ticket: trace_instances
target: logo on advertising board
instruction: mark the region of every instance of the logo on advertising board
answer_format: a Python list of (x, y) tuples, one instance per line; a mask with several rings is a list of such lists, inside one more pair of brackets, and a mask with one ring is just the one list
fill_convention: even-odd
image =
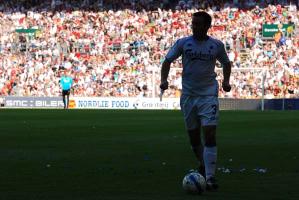
[[(69, 108), (74, 109), (135, 109), (179, 109), (179, 99), (164, 98), (162, 102), (160, 102), (159, 98), (109, 98), (103, 97), (105, 98), (99, 97), (72, 97), (69, 102)], [(8, 108), (63, 108), (63, 100), (59, 97), (15, 97), (10, 96), (3, 98), (3, 105)]]
[(13, 97), (9, 96), (4, 98), (5, 102), (4, 101), (5, 107), (18, 108), (58, 108), (63, 107), (63, 103), (61, 99), (62, 98), (50, 97)]
[(74, 99), (70, 99), (69, 102), (69, 108), (76, 108), (76, 101)]

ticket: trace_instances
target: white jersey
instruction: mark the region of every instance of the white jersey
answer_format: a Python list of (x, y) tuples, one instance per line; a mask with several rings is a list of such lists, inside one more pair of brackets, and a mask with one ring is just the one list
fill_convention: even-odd
[(200, 41), (196, 40), (193, 36), (188, 36), (190, 37), (185, 37), (178, 40), (176, 42), (172, 47), (167, 54), (165, 59), (170, 62), (174, 61), (176, 59), (180, 56), (182, 56), (183, 69), (182, 78), (182, 94), (192, 96), (218, 96), (218, 83), (216, 79), (215, 66), (217, 59), (221, 64), (225, 64), (230, 62), (222, 42), (214, 38), (209, 37), (207, 41)]

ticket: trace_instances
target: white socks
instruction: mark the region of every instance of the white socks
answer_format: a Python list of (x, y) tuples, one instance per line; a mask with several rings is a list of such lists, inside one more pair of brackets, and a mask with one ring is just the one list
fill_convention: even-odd
[(206, 179), (207, 180), (212, 177), (215, 176), (216, 165), (217, 157), (217, 147), (207, 147), (205, 146), (204, 148), (203, 157), (205, 165)]

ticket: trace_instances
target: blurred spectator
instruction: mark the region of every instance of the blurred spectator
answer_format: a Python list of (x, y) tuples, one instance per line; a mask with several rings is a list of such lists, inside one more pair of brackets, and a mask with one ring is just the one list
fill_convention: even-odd
[[(298, 51), (299, 43), (297, 27), (299, 23), (296, 1), (265, 1), (209, 1), (187, 0), (173, 1), (165, 0), (161, 1), (153, 0), (148, 1), (138, 0), (83, 0), (79, 1), (45, 0), (32, 0), (28, 1), (17, 0), (1, 1), (0, 5), (0, 95), (35, 96), (58, 96), (60, 92), (59, 88), (60, 70), (69, 68), (74, 79), (74, 96), (86, 96), (151, 97), (158, 94), (158, 87), (160, 66), (166, 51), (177, 38), (190, 34), (190, 15), (199, 9), (206, 9), (213, 17), (213, 26), (209, 34), (225, 42), (230, 59), (234, 64), (232, 79), (233, 90), (227, 94), (220, 91), (220, 97), (243, 98), (260, 98), (262, 94), (263, 73), (266, 69), (265, 93), (268, 98), (299, 97), (298, 89), (299, 81)], [(165, 95), (171, 97), (179, 97), (181, 87), (180, 81), (181, 65), (180, 60), (173, 64), (170, 74), (170, 88)], [(285, 32), (281, 32), (270, 40), (265, 40), (262, 35), (262, 26), (264, 24), (290, 24), (295, 25), (295, 29), (290, 28)], [(23, 33), (18, 33), (15, 29), (21, 29)], [(218, 82), (221, 83), (221, 75)]]

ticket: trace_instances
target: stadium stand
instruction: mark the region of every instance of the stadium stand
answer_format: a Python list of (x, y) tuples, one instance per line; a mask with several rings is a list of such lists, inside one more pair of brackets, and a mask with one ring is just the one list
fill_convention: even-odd
[[(263, 82), (265, 89), (265, 97), (270, 98), (292, 98), (299, 97), (299, 35), (298, 31), (299, 15), (297, 1), (272, 1), (268, 0), (260, 1), (205, 1), (187, 0), (173, 1), (165, 0), (161, 1), (127, 0), (118, 1), (114, 0), (83, 0), (79, 1), (41, 0), (24, 1), (20, 0), (1, 1), (0, 12), (0, 96), (60, 96), (59, 81), (62, 68), (70, 70), (75, 81), (73, 95), (77, 96), (132, 97), (140, 96), (149, 97), (158, 96), (160, 65), (166, 52), (176, 39), (190, 34), (190, 15), (198, 9), (206, 9), (213, 17), (213, 26), (209, 34), (224, 41), (230, 60), (234, 63), (231, 81), (233, 88), (231, 92), (225, 94), (220, 90), (220, 97), (241, 98), (261, 98)], [(170, 74), (170, 88), (165, 95), (169, 97), (179, 97), (181, 88), (180, 82), (181, 65), (179, 60), (173, 64)], [(263, 24), (275, 25), (280, 29), (268, 38), (263, 35)], [(219, 84), (222, 78), (219, 64), (217, 69)], [(289, 25), (283, 32), (283, 24)]]

